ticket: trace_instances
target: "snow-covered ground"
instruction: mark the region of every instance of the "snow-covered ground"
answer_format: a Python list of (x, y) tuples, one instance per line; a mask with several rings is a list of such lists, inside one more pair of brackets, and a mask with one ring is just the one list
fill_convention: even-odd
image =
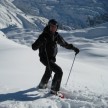
[[(108, 108), (108, 80), (107, 78), (108, 74), (107, 69), (108, 71), (108, 43), (107, 45), (108, 39), (108, 33), (107, 29), (108, 29), (107, 23), (102, 25), (98, 27), (85, 29), (86, 30), (78, 30), (72, 31), (69, 33), (65, 31), (59, 31), (59, 32), (68, 42), (72, 43), (76, 46), (81, 50), (79, 55), (76, 58), (74, 66), (67, 86), (65, 86), (66, 81), (71, 67), (74, 56), (74, 52), (59, 47), (59, 52), (57, 56), (57, 64), (62, 67), (64, 73), (61, 86), (61, 91), (64, 92), (65, 97), (64, 99), (54, 96), (48, 94), (49, 89), (43, 90), (39, 90), (36, 88), (39, 83), (44, 72), (45, 67), (40, 63), (38, 55), (38, 51), (32, 51), (30, 45), (37, 37), (37, 36), (41, 33), (32, 31), (20, 30), (20, 33), (16, 28), (16, 31), (14, 30), (7, 33), (7, 36), (1, 32), (0, 33), (0, 108), (56, 108)], [(15, 41), (15, 37), (17, 41), (17, 43), (13, 42), (13, 41), (6, 38), (6, 37), (10, 37), (9, 36)], [(50, 89), (51, 80), (50, 79), (50, 81), (48, 85)], [(91, 37), (89, 36), (94, 36), (95, 37)], [(23, 42), (22, 44), (22, 40), (23, 38)], [(26, 41), (29, 40), (31, 41)]]

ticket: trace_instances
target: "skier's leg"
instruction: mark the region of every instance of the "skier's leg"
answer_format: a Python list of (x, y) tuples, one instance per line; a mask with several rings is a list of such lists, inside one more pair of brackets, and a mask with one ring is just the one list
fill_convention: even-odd
[(55, 73), (54, 76), (52, 83), (51, 89), (55, 91), (59, 91), (62, 78), (63, 73), (61, 68), (55, 63), (54, 62), (50, 62), (50, 66), (52, 71)]
[[(53, 61), (49, 61), (50, 69), (51, 71), (55, 72), (54, 79), (53, 77), (52, 85), (51, 89), (57, 91), (59, 91), (62, 78), (63, 73), (61, 68), (55, 63)], [(49, 67), (48, 64), (48, 62), (44, 60), (39, 60), (47, 67)]]
[(46, 84), (47, 84), (51, 76), (52, 70), (51, 73), (48, 67), (47, 66), (44, 74), (41, 80), (41, 83)]

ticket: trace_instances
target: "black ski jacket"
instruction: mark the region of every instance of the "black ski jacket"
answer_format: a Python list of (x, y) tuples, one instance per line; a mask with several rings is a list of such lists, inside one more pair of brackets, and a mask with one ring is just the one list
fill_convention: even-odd
[(49, 31), (44, 29), (43, 33), (41, 34), (40, 35), (36, 41), (32, 44), (32, 48), (33, 50), (37, 50), (39, 47), (39, 52), (40, 60), (46, 59), (45, 60), (47, 59), (47, 56), (49, 60), (53, 60), (55, 63), (56, 59), (56, 56), (58, 51), (57, 44), (59, 44), (61, 46), (66, 48), (67, 49), (74, 49), (74, 46), (72, 44), (68, 44), (59, 34), (58, 32), (55, 32), (55, 34), (53, 34)]

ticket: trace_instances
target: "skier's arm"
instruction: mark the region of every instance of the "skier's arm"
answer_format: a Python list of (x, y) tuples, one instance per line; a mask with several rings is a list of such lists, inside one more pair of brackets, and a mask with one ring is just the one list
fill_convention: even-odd
[(33, 50), (37, 50), (44, 42), (45, 41), (43, 35), (41, 34), (37, 40), (32, 44), (32, 48)]
[(58, 37), (57, 41), (59, 45), (66, 48), (67, 49), (71, 49), (75, 51), (77, 55), (79, 53), (79, 49), (74, 46), (72, 45), (74, 44), (68, 44), (58, 33)]
[(66, 48), (67, 49), (73, 49), (73, 45), (72, 44), (68, 44), (58, 33), (58, 37), (57, 41), (59, 45)]

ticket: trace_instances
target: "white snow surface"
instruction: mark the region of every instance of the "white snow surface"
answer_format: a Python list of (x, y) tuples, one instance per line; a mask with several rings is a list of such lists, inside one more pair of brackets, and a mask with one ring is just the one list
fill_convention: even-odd
[[(59, 47), (59, 52), (57, 56), (57, 60), (56, 63), (62, 68), (63, 72), (63, 77), (61, 85), (61, 90), (66, 98), (62, 99), (56, 96), (51, 95), (48, 93), (50, 89), (51, 82), (51, 78), (48, 84), (48, 89), (42, 90), (36, 89), (44, 73), (45, 67), (41, 64), (39, 60), (38, 51), (33, 51), (30, 46), (37, 38), (40, 33), (41, 32), (27, 31), (24, 29), (17, 29), (9, 32), (5, 35), (1, 30), (0, 33), (0, 108), (108, 108), (108, 77), (107, 79), (108, 73), (108, 30), (108, 25), (107, 23), (97, 27), (71, 31), (70, 32), (64, 31), (58, 31), (64, 38), (64, 39), (70, 43), (72, 43), (80, 49), (80, 53), (76, 57), (72, 72), (69, 79), (67, 86), (65, 84), (71, 67), (74, 56), (74, 52), (63, 48)], [(14, 41), (7, 39), (7, 37), (11, 37)], [(13, 42), (16, 41), (17, 43)]]

